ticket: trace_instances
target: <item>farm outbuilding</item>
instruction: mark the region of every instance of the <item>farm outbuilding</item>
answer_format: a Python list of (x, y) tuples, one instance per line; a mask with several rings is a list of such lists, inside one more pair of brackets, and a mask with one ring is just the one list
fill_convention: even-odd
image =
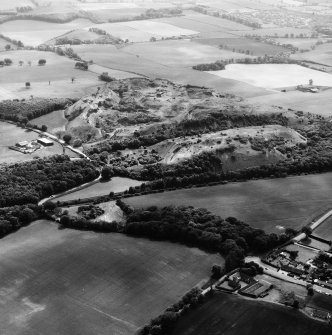
[(46, 138), (38, 138), (37, 141), (44, 146), (51, 146), (55, 143), (54, 142)]

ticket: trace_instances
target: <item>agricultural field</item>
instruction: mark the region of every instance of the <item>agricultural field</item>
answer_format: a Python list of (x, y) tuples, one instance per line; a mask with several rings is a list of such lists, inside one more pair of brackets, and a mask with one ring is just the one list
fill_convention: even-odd
[(270, 94), (253, 97), (249, 97), (247, 101), (257, 106), (266, 106), (266, 109), (272, 105), (279, 106), (285, 108), (290, 108), (294, 110), (298, 110), (302, 111), (306, 113), (310, 113), (325, 116), (323, 117), (328, 117), (332, 116), (331, 106), (332, 102), (332, 92), (331, 88), (326, 90), (322, 90), (317, 93), (313, 94), (309, 92), (302, 92), (297, 90), (293, 90), (285, 92), (271, 92)]
[(127, 40), (130, 42), (142, 42), (149, 41), (153, 36), (157, 39), (167, 38), (171, 37), (188, 36), (198, 34), (198, 32), (193, 30), (185, 29), (174, 26), (166, 23), (144, 20), (140, 21), (133, 21), (118, 23), (107, 23), (99, 24), (93, 27), (101, 29), (106, 31), (111, 35), (123, 40)]
[(245, 38), (239, 37), (241, 38), (205, 38), (195, 39), (195, 41), (204, 45), (209, 45), (217, 47), (222, 46), (224, 51), (227, 47), (227, 50), (233, 50), (237, 51), (240, 50), (249, 51), (252, 55), (256, 56), (273, 55), (286, 51), (286, 49), (280, 46), (272, 45), (265, 43), (259, 42), (251, 39)]
[(303, 53), (297, 54), (292, 55), (292, 58), (302, 60), (306, 60), (322, 64), (329, 66), (332, 66), (332, 59), (331, 54), (332, 56), (332, 43), (328, 43), (318, 46), (317, 46), (315, 50)]
[(330, 217), (325, 221), (316, 229), (314, 231), (314, 235), (315, 235), (328, 240), (332, 240), (332, 218)]
[(238, 296), (222, 293), (216, 293), (210, 300), (180, 319), (175, 329), (170, 335), (182, 334), (180, 335), (197, 335), (202, 334), (217, 335), (221, 334), (228, 335), (238, 334), (245, 335), (253, 334), (262, 335), (268, 334), (273, 335), (277, 335), (281, 334), (288, 335), (326, 335), (331, 333), (331, 327), (319, 322), (311, 320), (299, 311), (278, 305), (260, 301), (248, 300)]
[[(223, 78), (204, 72), (193, 70), (192, 68), (181, 66), (167, 66), (157, 61), (155, 62), (131, 53), (126, 52), (127, 48), (121, 48), (119, 49), (112, 45), (80, 45), (78, 46), (73, 46), (74, 51), (78, 53), (84, 60), (93, 60), (94, 63), (105, 68), (118, 70), (126, 72), (130, 72), (137, 75), (148, 76), (152, 78), (164, 78), (180, 84), (187, 84), (210, 87), (215, 89), (221, 92), (230, 93), (245, 97), (259, 96), (268, 93), (265, 89), (256, 87), (240, 81)], [(152, 57), (149, 53), (149, 47), (153, 46), (151, 42), (144, 50), (145, 54)], [(162, 55), (165, 62), (171, 63), (175, 64), (175, 61)], [(193, 48), (195, 48), (195, 43), (185, 42)], [(177, 46), (178, 41), (164, 41), (168, 43), (172, 42)], [(179, 56), (179, 52), (169, 53), (174, 56)], [(239, 54), (241, 58), (244, 56)], [(132, 47), (136, 47), (134, 44)]]
[(312, 79), (315, 85), (332, 87), (332, 75), (327, 73), (310, 69), (294, 64), (228, 64), (225, 70), (215, 71), (209, 71), (209, 73), (225, 78), (243, 81), (248, 84), (269, 89), (273, 89), (287, 87), (293, 87), (299, 85), (304, 85), (308, 84), (310, 79)]
[(184, 205), (205, 208), (225, 219), (230, 216), (235, 217), (257, 228), (270, 232), (281, 233), (288, 227), (298, 230), (331, 206), (330, 200), (332, 193), (332, 173), (325, 174), (290, 177), (281, 179), (260, 180), (205, 187), (177, 190), (168, 192), (139, 196), (125, 199), (126, 203), (135, 207), (140, 208), (151, 206), (177, 206)]
[(223, 260), (220, 256), (206, 253), (194, 248), (189, 248), (176, 244), (129, 237), (119, 234), (106, 234), (66, 229), (60, 231), (55, 224), (48, 221), (38, 221), (3, 239), (0, 248), (0, 265), (2, 276), (0, 287), (0, 318), (2, 333), (20, 335), (43, 333), (46, 328), (49, 335), (59, 335), (78, 334), (83, 335), (98, 334), (131, 335), (152, 318), (157, 316), (169, 306), (177, 301), (190, 289), (208, 277), (213, 264), (223, 264)]
[(245, 57), (251, 58), (251, 56), (245, 56), (237, 52), (233, 52), (228, 50), (222, 50), (212, 46), (204, 45), (187, 40), (185, 41), (179, 40), (181, 41), (163, 41), (152, 43), (141, 43), (128, 46), (123, 49), (123, 52), (129, 53), (152, 61), (167, 66), (189, 67), (201, 63), (207, 63), (214, 62), (217, 60), (227, 60), (231, 58), (238, 59), (242, 59)]
[[(55, 142), (53, 146), (49, 147), (43, 147), (31, 154), (26, 154), (16, 151), (12, 150), (7, 147), (11, 146), (15, 146), (15, 144), (21, 141), (29, 141), (36, 140), (39, 136), (39, 134), (32, 131), (28, 131), (24, 129), (18, 127), (12, 124), (0, 122), (0, 163), (14, 163), (20, 161), (24, 161), (31, 160), (35, 157), (45, 157), (56, 154), (63, 154), (63, 148), (59, 143)], [(77, 155), (66, 149), (65, 153), (72, 157), (77, 157)]]
[(21, 20), (11, 21), (1, 24), (1, 33), (6, 36), (12, 39), (19, 40), (26, 46), (31, 46), (35, 47), (41, 44), (43, 44), (49, 40), (64, 34), (70, 31), (86, 27), (91, 26), (92, 22), (88, 20), (84, 19), (78, 19), (72, 21), (68, 23), (52, 23), (40, 21), (28, 20)]
[[(96, 87), (100, 83), (95, 73), (79, 70), (74, 68), (75, 64), (73, 60), (58, 55), (51, 52), (47, 52), (31, 50), (21, 50), (17, 51), (0, 52), (1, 59), (8, 58), (12, 59), (13, 63), (11, 66), (7, 66), (0, 68), (0, 100), (16, 98), (27, 98), (32, 95), (38, 97), (80, 97)], [(46, 59), (46, 65), (40, 67), (38, 64), (39, 59)], [(30, 88), (26, 90), (25, 82), (31, 82)], [(75, 82), (72, 83), (71, 77), (75, 77)], [(19, 61), (23, 61), (23, 66), (19, 65)], [(31, 62), (31, 67), (28, 63)]]
[(58, 201), (64, 201), (73, 200), (81, 198), (86, 198), (98, 196), (103, 195), (107, 195), (111, 192), (121, 192), (126, 190), (130, 187), (134, 187), (142, 184), (144, 181), (137, 181), (132, 179), (119, 177), (113, 177), (110, 181), (104, 182), (99, 182), (92, 185), (88, 187), (68, 194), (55, 198)]
[(219, 34), (221, 35), (226, 34), (233, 35), (237, 38), (237, 31), (243, 31), (247, 30), (248, 32), (253, 31), (253, 29), (239, 23), (217, 17), (213, 17), (208, 15), (200, 14), (201, 13), (186, 11), (184, 16), (167, 18), (155, 19), (152, 21), (159, 22), (164, 22), (182, 28), (187, 29), (196, 30), (201, 34), (198, 36), (204, 36), (206, 37), (210, 34)]

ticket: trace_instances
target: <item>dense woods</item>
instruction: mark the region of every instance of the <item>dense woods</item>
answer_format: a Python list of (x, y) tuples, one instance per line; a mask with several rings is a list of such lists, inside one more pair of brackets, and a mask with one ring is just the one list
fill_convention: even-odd
[(63, 109), (76, 101), (75, 99), (63, 98), (35, 98), (27, 100), (26, 99), (18, 100), (19, 99), (11, 100), (5, 100), (0, 102), (0, 120), (2, 119), (17, 122), (30, 120), (52, 112), (58, 110)]
[(5, 166), (1, 168), (0, 179), (1, 188), (0, 191), (0, 207), (4, 207), (16, 205), (21, 205), (31, 203), (37, 203), (40, 199), (56, 193), (62, 192), (79, 185), (94, 180), (99, 174), (92, 163), (86, 160), (73, 161), (67, 156), (56, 155), (46, 159), (38, 159), (23, 163)]

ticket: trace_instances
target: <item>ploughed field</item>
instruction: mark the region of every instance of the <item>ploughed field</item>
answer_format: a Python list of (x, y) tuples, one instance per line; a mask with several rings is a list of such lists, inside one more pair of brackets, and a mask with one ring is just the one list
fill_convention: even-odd
[(269, 232), (281, 233), (287, 227), (299, 229), (308, 223), (327, 209), (331, 207), (332, 187), (332, 173), (316, 175), (298, 176), (279, 179), (260, 180), (198, 188), (184, 189), (161, 193), (140, 196), (124, 199), (128, 204), (135, 207), (164, 206), (172, 205), (176, 206), (187, 205), (204, 208), (224, 218), (231, 216), (235, 217), (253, 226)]
[(0, 269), (1, 273), (0, 294), (0, 314), (1, 334), (29, 335), (36, 334), (61, 335), (89, 335), (93, 334), (104, 335), (133, 335), (136, 330), (176, 301), (189, 290), (203, 279), (207, 277), (213, 264), (224, 262), (220, 256), (207, 254), (199, 250), (165, 242), (156, 242), (128, 237), (120, 234), (106, 234), (68, 230), (58, 230), (57, 225), (47, 221), (39, 221), (3, 239), (0, 246)]
[(260, 301), (247, 300), (233, 295), (222, 293), (216, 293), (210, 300), (195, 310), (190, 312), (180, 320), (172, 335), (199, 335), (203, 334), (210, 335), (233, 335), (237, 334), (246, 335), (263, 335), (267, 334), (272, 335), (277, 335), (281, 334), (288, 335), (326, 335), (331, 333), (331, 326), (317, 321), (313, 321), (297, 310), (275, 304), (267, 303)]

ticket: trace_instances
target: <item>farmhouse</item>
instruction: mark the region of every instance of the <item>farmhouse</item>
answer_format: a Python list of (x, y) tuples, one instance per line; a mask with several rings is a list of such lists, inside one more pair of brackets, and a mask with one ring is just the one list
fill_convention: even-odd
[(29, 143), (28, 141), (21, 141), (15, 144), (17, 145), (15, 146), (19, 147), (24, 148), (22, 147), (27, 147)]
[(44, 146), (52, 146), (54, 144), (53, 141), (50, 140), (46, 138), (39, 138), (37, 139), (38, 143), (42, 144)]

